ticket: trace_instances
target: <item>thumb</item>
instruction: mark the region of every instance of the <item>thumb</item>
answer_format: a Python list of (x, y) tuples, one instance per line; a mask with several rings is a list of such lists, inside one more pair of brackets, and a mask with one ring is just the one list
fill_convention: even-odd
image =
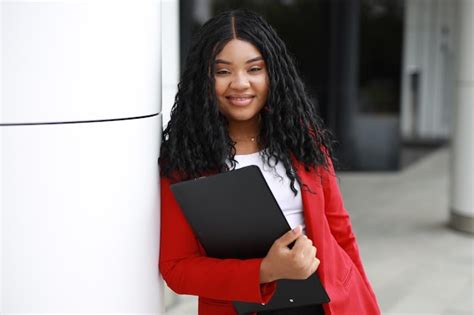
[(297, 239), (302, 233), (302, 229), (301, 225), (298, 225), (298, 226), (291, 230), (286, 233), (278, 239), (279, 243), (280, 243), (284, 246), (288, 246), (289, 245)]

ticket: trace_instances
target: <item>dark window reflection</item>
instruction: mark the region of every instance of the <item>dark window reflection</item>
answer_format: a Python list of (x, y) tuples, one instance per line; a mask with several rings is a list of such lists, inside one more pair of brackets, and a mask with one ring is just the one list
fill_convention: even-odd
[(399, 113), (400, 109), (400, 85), (402, 52), (401, 48), (402, 44), (403, 28), (403, 7), (401, 1), (385, 0), (364, 0), (361, 4), (360, 33), (360, 61), (359, 70), (360, 74), (359, 109), (362, 112), (393, 113)]

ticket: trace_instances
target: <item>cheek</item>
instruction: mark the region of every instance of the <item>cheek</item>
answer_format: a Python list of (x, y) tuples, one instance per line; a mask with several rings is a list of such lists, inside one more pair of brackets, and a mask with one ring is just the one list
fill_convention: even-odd
[(222, 80), (216, 79), (215, 82), (215, 90), (217, 97), (219, 97), (223, 95), (226, 90), (226, 85), (224, 81)]
[(262, 80), (258, 86), (259, 88), (259, 92), (266, 98), (269, 92), (269, 86), (268, 79), (264, 78), (266, 79)]
[(215, 92), (217, 104), (218, 109), (222, 112), (224, 110), (225, 112), (225, 110), (222, 103), (222, 99), (226, 90), (225, 85), (222, 81), (223, 80), (216, 80), (215, 83)]
[(258, 86), (259, 92), (265, 95), (267, 95), (269, 90), (269, 79), (267, 74), (265, 72), (265, 75), (264, 75), (260, 78), (258, 82)]

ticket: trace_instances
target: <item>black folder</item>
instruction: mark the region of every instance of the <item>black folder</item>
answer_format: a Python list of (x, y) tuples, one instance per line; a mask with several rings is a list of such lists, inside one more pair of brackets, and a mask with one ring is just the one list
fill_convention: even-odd
[[(180, 182), (170, 186), (183, 212), (209, 257), (220, 258), (231, 258), (244, 259), (265, 257), (273, 242), (287, 232), (290, 228), (260, 170), (257, 166), (248, 166), (240, 169), (201, 178)], [(239, 314), (296, 307), (329, 302), (329, 298), (316, 273), (305, 280), (289, 280), (283, 279), (277, 281), (277, 289), (270, 302), (264, 305), (253, 303), (234, 301), (234, 306)]]

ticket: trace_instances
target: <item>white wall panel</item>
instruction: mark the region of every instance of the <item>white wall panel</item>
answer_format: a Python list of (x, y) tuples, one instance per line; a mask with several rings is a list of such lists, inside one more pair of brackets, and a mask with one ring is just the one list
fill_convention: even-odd
[[(22, 1), (0, 1), (1, 112), (0, 121), (1, 200), (0, 217), (0, 314), (86, 314), (155, 314), (162, 313), (163, 286), (158, 271), (159, 235), (159, 184), (157, 163), (162, 126), (161, 105), (161, 4), (159, 0), (90, 0)], [(137, 119), (126, 118), (148, 116)]]
[(157, 178), (161, 115), (150, 118), (112, 122), (10, 127), (0, 127), (3, 153), (2, 176), (3, 193), (1, 230), (3, 238), (1, 246), (3, 268), (0, 280), (3, 286), (3, 304), (0, 309), (1, 314), (18, 313), (103, 313), (159, 313), (161, 289), (157, 267), (159, 242), (159, 190)]
[(171, 109), (174, 103), (175, 96), (177, 92), (177, 87), (179, 80), (180, 70), (180, 57), (179, 42), (180, 38), (179, 33), (179, 0), (163, 0), (162, 3), (162, 44), (162, 99), (162, 110), (164, 127), (166, 126), (170, 118)]
[(76, 0), (74, 1), (1, 1), (2, 86), (3, 90), (2, 102), (9, 105), (3, 108), (3, 117), (1, 123), (14, 123), (80, 121), (143, 116), (160, 112), (160, 52), (160, 0)]
[[(451, 207), (458, 213), (470, 217), (474, 220), (474, 132), (473, 124), (474, 118), (474, 80), (471, 86), (458, 86), (457, 90), (458, 102), (456, 108), (456, 119), (455, 136), (453, 140), (452, 150), (453, 150), (451, 173)], [(474, 78), (474, 71), (472, 77)]]
[(458, 43), (459, 59), (459, 67), (456, 79), (456, 96), (457, 101), (455, 105), (456, 109), (454, 135), (452, 143), (451, 188), (451, 198), (450, 202), (451, 210), (451, 224), (454, 228), (474, 234), (474, 127), (473, 123), (474, 119), (474, 67), (472, 64), (472, 60), (474, 52), (474, 41), (472, 36), (472, 32), (474, 28), (474, 3), (470, 0), (460, 0), (459, 23), (459, 39)]

